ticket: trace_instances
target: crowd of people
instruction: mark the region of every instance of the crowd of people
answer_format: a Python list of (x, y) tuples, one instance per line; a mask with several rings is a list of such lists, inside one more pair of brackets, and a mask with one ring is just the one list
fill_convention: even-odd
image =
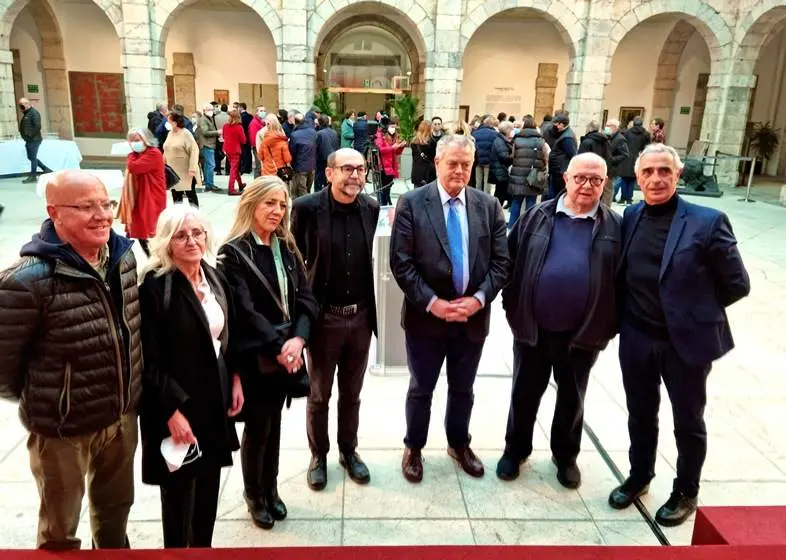
[[(79, 548), (76, 534), (86, 480), (95, 548), (129, 547), (126, 525), (134, 494), (134, 454), (141, 435), (142, 481), (159, 486), (165, 547), (211, 547), (221, 473), (239, 449), (245, 501), (253, 524), (269, 530), (288, 515), (278, 487), (282, 413), (294, 398), (307, 398), (306, 436), (311, 453), (305, 481), (314, 492), (326, 488), (330, 447), (329, 402), (337, 380), (339, 463), (356, 484), (369, 484), (372, 473), (357, 452), (361, 395), (372, 336), (379, 334), (371, 250), (381, 205), (390, 204), (388, 185), (399, 175), (398, 158), (404, 146), (396, 120), (379, 113), (372, 133), (366, 113), (347, 113), (337, 133), (318, 111), (250, 115), (242, 103), (230, 110), (210, 104), (190, 120), (179, 106), (150, 113), (148, 127), (130, 130), (126, 180), (118, 213), (129, 237), (113, 232), (114, 207), (101, 180), (82, 171), (57, 171), (46, 184), (47, 219), (20, 252), (20, 261), (0, 273), (0, 397), (18, 401), (41, 503), (37, 542), (41, 548)], [(433, 395), (443, 363), (447, 364), (448, 396), (445, 424), (449, 455), (470, 477), (484, 476), (485, 467), (469, 445), (474, 382), (490, 323), (491, 303), (499, 294), (514, 341), (514, 367), (504, 451), (495, 468), (500, 480), (514, 480), (531, 453), (537, 410), (552, 373), (558, 388), (550, 442), (558, 482), (569, 489), (581, 486), (579, 456), (586, 388), (599, 352), (619, 333), (621, 367), (628, 412), (630, 476), (609, 494), (609, 506), (622, 510), (647, 491), (655, 472), (661, 379), (671, 399), (678, 456), (673, 492), (654, 517), (662, 525), (680, 525), (695, 511), (707, 436), (704, 418), (707, 378), (713, 362), (734, 347), (725, 308), (748, 294), (751, 286), (726, 215), (682, 199), (676, 191), (682, 163), (675, 149), (652, 140), (638, 119), (625, 131), (611, 119), (602, 132), (595, 122), (578, 142), (565, 112), (537, 126), (533, 117), (484, 116), (446, 127), (438, 117), (419, 123), (413, 144), (413, 188), (398, 199), (390, 243), (390, 269), (405, 296), (401, 317), (410, 376), (404, 409), (406, 424), (401, 470), (408, 482), (421, 483)], [(197, 185), (217, 191), (212, 178), (225, 162), (230, 194), (241, 197), (228, 236), (217, 240), (208, 217), (198, 209)], [(615, 177), (627, 202), (631, 182), (639, 185), (645, 201), (626, 207), (622, 218), (609, 205)], [(365, 193), (370, 145), (378, 149), (383, 187), (374, 198)], [(149, 257), (139, 275), (132, 247), (134, 238)], [(178, 204), (166, 207), (167, 182)], [(652, 137), (661, 139), (662, 123), (653, 121)], [(501, 204), (509, 204), (512, 216), (506, 221)], [(238, 438), (235, 423), (245, 424)]]

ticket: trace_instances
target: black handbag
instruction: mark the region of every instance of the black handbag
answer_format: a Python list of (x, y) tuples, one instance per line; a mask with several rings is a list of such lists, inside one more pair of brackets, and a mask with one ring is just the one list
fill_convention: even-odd
[[(288, 164), (286, 164), (280, 168), (277, 167), (276, 174), (281, 180), (285, 182), (289, 182), (293, 178), (294, 172), (293, 168)], [(275, 164), (275, 159), (273, 156), (269, 146), (268, 147), (268, 152), (271, 158)]]
[(177, 173), (169, 164), (165, 164), (165, 177), (166, 185), (167, 189), (170, 189), (177, 185), (181, 180), (180, 176)]
[[(277, 360), (268, 356), (257, 354), (258, 370), (263, 374), (278, 375), (284, 392), (289, 399), (309, 397), (310, 393), (310, 381), (304, 359), (303, 365), (297, 373), (289, 374)], [(227, 244), (234, 248), (250, 269), (272, 296), (280, 309), (286, 315), (285, 307), (279, 296), (251, 258), (236, 244), (231, 242)], [(290, 322), (274, 325), (276, 331), (285, 341), (291, 338), (292, 326)]]

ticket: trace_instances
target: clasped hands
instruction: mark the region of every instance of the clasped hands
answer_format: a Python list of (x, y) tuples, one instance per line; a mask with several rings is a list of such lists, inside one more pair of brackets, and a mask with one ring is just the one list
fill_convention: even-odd
[(481, 302), (476, 298), (472, 296), (466, 296), (450, 301), (442, 299), (437, 299), (431, 307), (431, 313), (437, 317), (447, 322), (465, 322), (482, 308)]
[(276, 358), (279, 364), (286, 368), (288, 373), (293, 374), (299, 371), (303, 365), (303, 359), (302, 354), (305, 343), (304, 339), (296, 336), (286, 341), (282, 347), (280, 354)]

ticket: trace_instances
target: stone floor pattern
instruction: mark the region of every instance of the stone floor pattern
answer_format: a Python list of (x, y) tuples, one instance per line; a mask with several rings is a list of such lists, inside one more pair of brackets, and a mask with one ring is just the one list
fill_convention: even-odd
[[(243, 503), (239, 463), (224, 472), (213, 546), (388, 545), (417, 544), (657, 544), (656, 537), (635, 508), (620, 512), (607, 507), (607, 496), (617, 482), (603, 455), (585, 434), (579, 459), (584, 483), (577, 492), (560, 487), (550, 460), (548, 437), (555, 393), (550, 388), (543, 399), (533, 454), (516, 482), (505, 483), (495, 478), (494, 469), (503, 444), (511, 380), (511, 335), (497, 300), (478, 378), (472, 424), (473, 446), (486, 464), (485, 479), (470, 479), (446, 454), (446, 442), (442, 425), (446, 396), (445, 381), (441, 380), (435, 395), (430, 437), (425, 454), (425, 477), (422, 485), (408, 485), (400, 472), (407, 376), (368, 375), (364, 386), (358, 450), (370, 468), (372, 481), (362, 488), (343, 475), (334, 450), (329, 457), (329, 482), (324, 492), (309, 491), (304, 478), (310, 457), (305, 432), (305, 402), (297, 402), (284, 414), (279, 489), (289, 509), (289, 518), (266, 532), (252, 526)], [(786, 343), (780, 330), (786, 310), (786, 209), (767, 204), (738, 202), (739, 191), (717, 199), (691, 199), (721, 209), (729, 214), (752, 280), (752, 295), (728, 310), (738, 348), (717, 363), (710, 377), (707, 413), (709, 450), (699, 500), (706, 505), (786, 504), (786, 440), (780, 430), (786, 423)], [(38, 503), (36, 488), (29, 471), (25, 432), (18, 420), (15, 405), (0, 402), (0, 493), (5, 504), (0, 519), (0, 548), (32, 547), (35, 543)], [(628, 441), (625, 406), (615, 339), (601, 355), (593, 371), (586, 402), (586, 423), (617, 468), (626, 474)], [(0, 200), (7, 208), (0, 222), (0, 268), (14, 261), (20, 246), (38, 228), (46, 209), (31, 187), (12, 179), (0, 181)], [(159, 489), (141, 484), (137, 469), (137, 493), (129, 524), (130, 541), (135, 548), (161, 548)], [(652, 515), (670, 493), (676, 457), (669, 403), (664, 390), (657, 476), (643, 501)], [(199, 198), (221, 236), (227, 232), (237, 200), (206, 193)], [(671, 544), (690, 544), (691, 521), (680, 528), (663, 530)], [(89, 518), (85, 509), (78, 532), (89, 548)], [(331, 434), (335, 435), (335, 413), (332, 409)]]

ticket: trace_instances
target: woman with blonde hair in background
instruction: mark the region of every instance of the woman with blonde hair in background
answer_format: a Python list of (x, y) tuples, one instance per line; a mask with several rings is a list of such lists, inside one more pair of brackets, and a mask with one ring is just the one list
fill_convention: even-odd
[(244, 484), (244, 496), (253, 521), (259, 528), (270, 529), (287, 515), (286, 506), (279, 496), (277, 487), (282, 409), (285, 401), (291, 398), (308, 396), (308, 389), (303, 350), (309, 338), (312, 322), (318, 314), (318, 305), (309, 286), (301, 257), (289, 228), (290, 197), (287, 185), (277, 177), (262, 176), (249, 184), (242, 194), (235, 219), (226, 242), (219, 251), (219, 267), (225, 274), (235, 296), (237, 327), (233, 332), (233, 343), (247, 403), (243, 419), (245, 423), (241, 446), (241, 460)]
[(277, 117), (271, 114), (266, 117), (267, 126), (263, 129), (265, 134), (258, 151), (259, 158), (262, 163), (262, 176), (278, 176), (279, 170), (283, 169), (291, 171), (290, 166), (292, 159), (289, 149), (288, 139)]
[(149, 257), (148, 239), (154, 236), (158, 217), (167, 206), (167, 193), (162, 152), (157, 148), (158, 142), (148, 128), (137, 128), (129, 131), (127, 137), (131, 150), (127, 159), (127, 167), (118, 217), (126, 226), (127, 236), (137, 240), (145, 254)]
[(458, 120), (448, 127), (449, 129), (449, 133), (458, 135), (471, 136), (471, 129), (469, 125), (464, 121)]
[(436, 143), (432, 138), (432, 126), (431, 122), (423, 120), (418, 127), (416, 135), (411, 144), (412, 154), (412, 175), (411, 177), (414, 188), (421, 187), (434, 181), (436, 177), (435, 163), (434, 163)]
[[(237, 415), (243, 407), (243, 389), (233, 364), (228, 335), (235, 332), (231, 294), (223, 275), (205, 261), (212, 253), (213, 231), (203, 213), (188, 204), (177, 204), (165, 210), (159, 218), (155, 235), (150, 242), (151, 256), (139, 290), (142, 313), (142, 335), (144, 355), (143, 392), (144, 398), (140, 416), (142, 448), (142, 478), (145, 483), (160, 486), (164, 543), (165, 548), (210, 547), (216, 517), (222, 467), (232, 466), (232, 453), (239, 445), (232, 417)], [(171, 444), (189, 450), (185, 456), (164, 458), (162, 450)]]

